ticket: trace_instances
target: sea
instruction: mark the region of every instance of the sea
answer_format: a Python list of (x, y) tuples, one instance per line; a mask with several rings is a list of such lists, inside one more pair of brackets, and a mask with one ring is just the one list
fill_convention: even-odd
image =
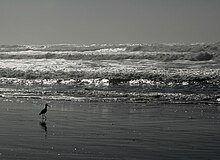
[(158, 103), (199, 104), (220, 104), (220, 42), (216, 43), (172, 44), (92, 44), (88, 45), (66, 44), (38, 45), (0, 45), (0, 98), (34, 99), (80, 102), (107, 102), (140, 103)]
[[(136, 159), (141, 160), (159, 160), (163, 159), (170, 160), (182, 159), (197, 160), (220, 160), (220, 104), (220, 42), (218, 43), (169, 44), (93, 44), (87, 45), (65, 44), (39, 45), (0, 45), (0, 124), (1, 128), (0, 137), (0, 158), (9, 160), (22, 159), (40, 160), (47, 159), (90, 159), (117, 160), (121, 159), (132, 160)], [(39, 114), (46, 102), (49, 104), (47, 118), (42, 118)]]

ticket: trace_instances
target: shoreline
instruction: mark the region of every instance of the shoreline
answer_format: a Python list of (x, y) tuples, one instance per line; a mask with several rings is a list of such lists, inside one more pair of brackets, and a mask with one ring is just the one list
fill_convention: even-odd
[(39, 160), (42, 159), (130, 159), (175, 159), (181, 158), (186, 159), (218, 159), (220, 156), (219, 152), (220, 144), (219, 128), (220, 120), (220, 111), (218, 105), (204, 105), (166, 104), (122, 103), (76, 103), (60, 101), (50, 101), (49, 104), (53, 105), (48, 110), (46, 123), (42, 123), (41, 117), (38, 114), (47, 101), (41, 100), (11, 99), (0, 98), (0, 124), (1, 128), (0, 137), (0, 159), (12, 160), (21, 159)]

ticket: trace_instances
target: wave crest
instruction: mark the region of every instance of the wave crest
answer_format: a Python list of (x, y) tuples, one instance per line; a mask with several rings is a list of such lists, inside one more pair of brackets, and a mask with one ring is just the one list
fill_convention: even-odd
[(154, 44), (156, 45), (93, 45), (56, 45), (34, 46), (8, 45), (0, 45), (0, 59), (56, 59), (77, 60), (81, 59), (86, 60), (109, 60), (132, 59), (145, 59), (161, 61), (187, 60), (194, 61), (200, 61), (213, 60), (220, 61), (220, 43), (216, 43), (214, 44), (205, 44), (177, 45)]
[(205, 52), (201, 52), (199, 53), (194, 53), (189, 55), (189, 60), (194, 61), (204, 61), (211, 60), (213, 57), (214, 56), (209, 53)]
[[(164, 83), (168, 83), (172, 82), (177, 83), (187, 82), (204, 83), (219, 83), (220, 81), (220, 75), (218, 69), (217, 71), (211, 70), (204, 71), (204, 73), (195, 71), (195, 73), (191, 73), (183, 71), (176, 72), (175, 74), (171, 72), (171, 73), (162, 70), (159, 72), (152, 72), (148, 71), (144, 72), (121, 72), (121, 70), (115, 71), (116, 72), (111, 72), (105, 71), (107, 72), (83, 71), (72, 71), (66, 72), (59, 70), (55, 71), (51, 71), (27, 70), (26, 71), (22, 70), (15, 70), (6, 68), (4, 69), (0, 69), (0, 77), (11, 78), (35, 79), (76, 79), (80, 80), (85, 79), (108, 79), (110, 83), (115, 84), (125, 83), (129, 83), (132, 81), (140, 80), (144, 79), (148, 81), (154, 81)], [(143, 82), (143, 84), (149, 82), (141, 81), (137, 82), (141, 84)]]

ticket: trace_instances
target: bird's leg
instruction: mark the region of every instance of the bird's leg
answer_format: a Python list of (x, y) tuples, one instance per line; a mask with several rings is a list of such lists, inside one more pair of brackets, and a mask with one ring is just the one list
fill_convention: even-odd
[(42, 114), (42, 120), (45, 120), (46, 118), (45, 114)]

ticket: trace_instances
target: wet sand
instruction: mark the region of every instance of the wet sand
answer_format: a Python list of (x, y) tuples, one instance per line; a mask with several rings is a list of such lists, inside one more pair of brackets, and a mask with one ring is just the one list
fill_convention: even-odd
[(46, 102), (42, 100), (8, 99), (0, 99), (0, 159), (4, 160), (30, 160), (61, 159), (67, 160), (72, 159), (81, 159), (120, 160), (118, 159), (131, 160), (137, 159), (139, 160), (182, 159), (215, 160), (220, 159), (220, 110), (218, 105), (172, 104), (116, 103), (77, 103), (52, 101), (48, 103), (52, 105), (48, 112), (46, 122), (44, 122), (38, 114)]

